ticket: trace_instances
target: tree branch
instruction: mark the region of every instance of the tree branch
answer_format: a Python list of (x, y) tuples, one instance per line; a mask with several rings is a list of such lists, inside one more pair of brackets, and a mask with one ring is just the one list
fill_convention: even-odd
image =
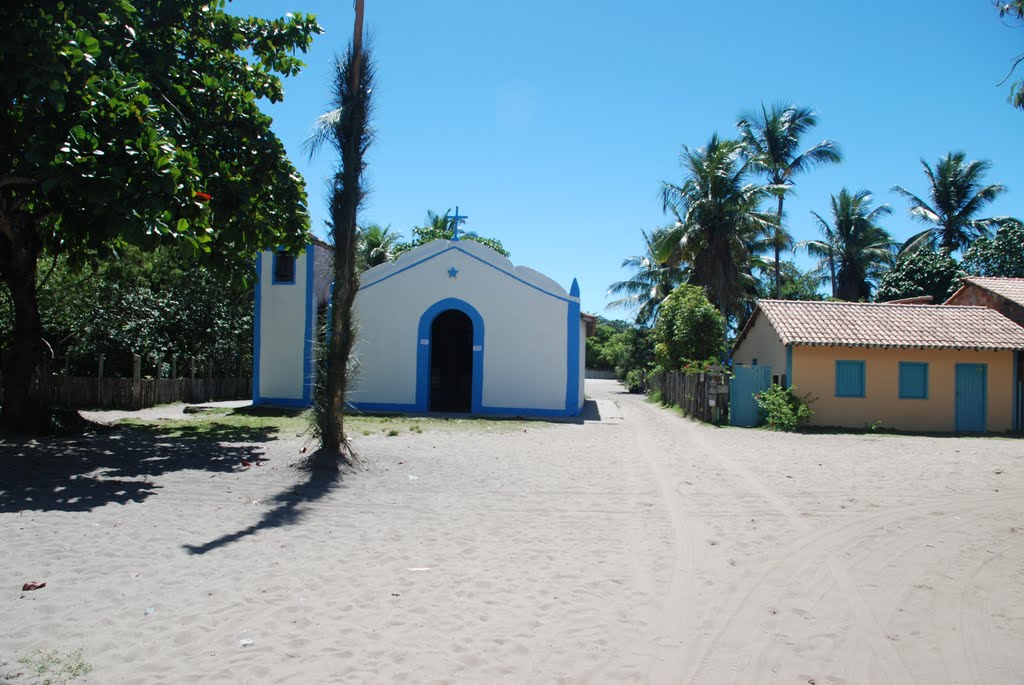
[(1011, 77), (1013, 73), (1016, 69), (1024, 60), (1024, 54), (1020, 54), (1014, 59), (1012, 64), (1007, 74), (1000, 82), (995, 85), (1002, 86)]

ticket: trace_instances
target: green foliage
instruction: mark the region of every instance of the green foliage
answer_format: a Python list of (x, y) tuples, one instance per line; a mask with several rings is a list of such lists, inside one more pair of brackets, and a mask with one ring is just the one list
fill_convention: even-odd
[(216, 265), (235, 264), (234, 275), (245, 274), (255, 253), (272, 244), (297, 250), (304, 245), (309, 222), (303, 181), (290, 162), (259, 101), (279, 102), (283, 96), (282, 77), (295, 75), (303, 65), (295, 52), (305, 52), (320, 29), (312, 15), (296, 14), (280, 19), (243, 18), (227, 13), (225, 0), (67, 1), (0, 3), (0, 74), (0, 233), (0, 276), (8, 287), (15, 314), (13, 341), (4, 370), (4, 426), (20, 430), (47, 411), (28, 400), (29, 379), (44, 350), (35, 281), (40, 254), (64, 255), (72, 266), (97, 260), (130, 244), (149, 250), (164, 244), (189, 258)]
[[(96, 270), (71, 267), (68, 257), (45, 258), (46, 269), (39, 277), (39, 301), (43, 337), (53, 354), (53, 369), (62, 369), (66, 355), (72, 375), (95, 375), (99, 353), (105, 356), (104, 373), (108, 376), (131, 376), (133, 354), (143, 355), (143, 374), (154, 376), (162, 369), (167, 374), (172, 357), (179, 357), (178, 375), (188, 374), (187, 359), (198, 358), (197, 374), (206, 374), (206, 361), (212, 362), (214, 376), (246, 375), (251, 371), (253, 328), (253, 289), (224, 273), (196, 265), (163, 247), (149, 254), (133, 247), (124, 247), (119, 259), (106, 262)], [(10, 347), (15, 326), (9, 296), (0, 295), (0, 347)]]
[(623, 382), (628, 392), (633, 393), (643, 393), (646, 389), (647, 372), (640, 369), (631, 369), (625, 375)]
[(684, 282), (689, 269), (672, 256), (676, 246), (671, 241), (673, 234), (670, 227), (660, 227), (651, 232), (641, 231), (646, 247), (645, 254), (626, 258), (620, 266), (633, 272), (629, 279), (611, 284), (607, 294), (622, 296), (608, 304), (608, 308), (621, 308), (634, 313), (637, 325), (650, 325), (656, 316), (659, 305), (678, 285)]
[[(423, 226), (412, 228), (412, 241), (399, 243), (394, 247), (393, 259), (414, 248), (436, 240), (451, 240), (454, 236), (453, 220), (448, 211), (442, 216), (428, 210), (427, 223)], [(499, 240), (480, 236), (474, 232), (459, 230), (459, 239), (477, 242), (485, 245), (506, 257), (510, 257), (510, 253), (505, 249)]]
[(672, 213), (677, 222), (665, 237), (666, 242), (674, 246), (673, 258), (690, 265), (689, 283), (705, 287), (709, 298), (724, 315), (736, 312), (740, 300), (752, 290), (752, 247), (762, 236), (772, 233), (776, 217), (758, 208), (771, 192), (767, 187), (747, 182), (751, 164), (743, 144), (737, 141), (720, 139), (715, 133), (706, 146), (695, 149), (684, 147), (681, 161), (685, 176), (682, 186), (663, 182), (661, 192), (663, 209)]
[(895, 246), (889, 233), (877, 223), (879, 219), (892, 213), (887, 204), (872, 208), (873, 198), (868, 190), (852, 192), (844, 187), (839, 194), (831, 197), (831, 223), (817, 213), (812, 212), (823, 239), (802, 241), (797, 245), (820, 259), (818, 270), (827, 275), (832, 287), (832, 296), (847, 301), (861, 301), (869, 298), (875, 283), (883, 276), (893, 262)]
[(27, 655), (18, 658), (18, 662), (26, 671), (14, 674), (0, 674), (0, 680), (6, 682), (15, 680), (33, 685), (65, 685), (78, 678), (89, 674), (93, 667), (82, 659), (83, 648), (74, 651), (64, 654), (56, 650), (37, 650)]
[(662, 304), (653, 330), (655, 342), (655, 361), (660, 368), (668, 372), (680, 370), (686, 360), (698, 360), (721, 356), (725, 327), (724, 317), (709, 301), (702, 288), (691, 285), (680, 285)]
[(947, 251), (937, 251), (924, 247), (919, 249), (902, 253), (897, 259), (895, 265), (883, 276), (874, 300), (879, 302), (928, 295), (932, 296), (935, 303), (942, 303), (959, 287), (960, 279), (966, 274)]
[(810, 407), (812, 401), (809, 395), (801, 397), (796, 394), (796, 386), (785, 388), (773, 383), (773, 385), (755, 396), (760, 409), (764, 414), (766, 425), (770, 430), (792, 432), (809, 420), (813, 413)]
[(962, 269), (967, 275), (1024, 278), (1024, 223), (1018, 220), (1005, 222), (992, 238), (982, 237), (976, 240), (963, 256)]
[[(1011, 0), (1007, 2), (996, 0), (995, 4), (1002, 18), (1010, 17), (1020, 21), (1024, 21), (1024, 0)], [(1009, 100), (1014, 107), (1024, 110), (1024, 80), (1011, 81)], [(1019, 66), (1024, 60), (1024, 53), (1014, 58), (1009, 74), (1004, 78), (1003, 82), (1009, 80)]]
[[(788, 300), (819, 301), (824, 298), (818, 290), (824, 276), (817, 270), (803, 271), (791, 261), (781, 261), (780, 266), (780, 286), (779, 299)], [(756, 283), (756, 298), (761, 299), (769, 299), (775, 297), (774, 288), (774, 283), (761, 279)]]
[(609, 356), (614, 362), (614, 366), (617, 377), (624, 379), (630, 371), (638, 370), (646, 373), (654, 367), (654, 335), (651, 329), (635, 326), (631, 326), (613, 336), (609, 343)]

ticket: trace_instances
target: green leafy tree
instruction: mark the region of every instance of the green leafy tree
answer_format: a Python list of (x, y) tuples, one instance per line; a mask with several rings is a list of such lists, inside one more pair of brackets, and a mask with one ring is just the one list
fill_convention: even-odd
[(792, 248), (792, 238), (783, 225), (785, 197), (793, 192), (794, 177), (822, 164), (839, 164), (842, 160), (841, 147), (833, 140), (824, 140), (801, 152), (801, 138), (818, 124), (817, 114), (811, 109), (794, 105), (773, 104), (769, 109), (762, 103), (761, 108), (742, 114), (737, 124), (745, 150), (753, 171), (766, 177), (777, 197), (776, 219), (770, 240), (774, 256), (773, 283), (773, 298), (782, 298), (782, 280), (781, 253)]
[(977, 218), (983, 209), (1006, 191), (1005, 187), (999, 184), (983, 185), (983, 178), (990, 169), (992, 163), (982, 160), (967, 161), (964, 152), (951, 152), (939, 160), (934, 169), (926, 161), (920, 160), (929, 184), (927, 201), (898, 185), (891, 189), (906, 198), (910, 204), (909, 213), (916, 220), (929, 227), (908, 239), (900, 251), (917, 249), (926, 245), (953, 252), (966, 249), (977, 237), (987, 235), (990, 229), (1001, 225), (1010, 219), (1006, 217)]
[[(995, 4), (1001, 18), (1009, 17), (1020, 22), (1024, 21), (1024, 0), (1014, 0), (1007, 2), (996, 0)], [(1011, 83), (1009, 100), (1014, 107), (1024, 110), (1024, 81), (1018, 80)], [(1013, 58), (1010, 70), (1000, 84), (1006, 83), (1013, 75), (1020, 64), (1024, 63), (1024, 53)]]
[(360, 272), (393, 260), (395, 256), (395, 249), (401, 238), (400, 234), (392, 233), (389, 226), (384, 228), (374, 224), (359, 229), (357, 259), (357, 267)]
[(365, 155), (373, 139), (373, 132), (370, 126), (372, 96), (375, 67), (370, 51), (363, 46), (363, 1), (357, 0), (353, 38), (344, 56), (335, 60), (332, 87), (331, 110), (319, 117), (307, 145), (311, 155), (325, 145), (330, 145), (338, 156), (338, 163), (332, 180), (329, 203), (334, 250), (334, 283), (331, 299), (331, 317), (326, 346), (325, 376), (315, 410), (320, 447), (314, 458), (314, 467), (336, 475), (341, 464), (351, 462), (354, 456), (344, 432), (345, 399), (350, 379), (349, 361), (356, 331), (352, 311), (358, 287), (357, 256), (357, 214), (364, 197), (363, 174), (366, 166)]
[(844, 187), (839, 194), (831, 197), (831, 223), (817, 213), (812, 212), (823, 239), (802, 241), (797, 245), (821, 260), (820, 268), (829, 275), (833, 297), (849, 301), (858, 301), (870, 298), (873, 286), (892, 265), (896, 248), (889, 233), (877, 223), (881, 217), (892, 214), (887, 204), (872, 208), (873, 197), (868, 190), (861, 190), (853, 193)]
[(951, 256), (948, 251), (936, 251), (929, 248), (924, 248), (903, 253), (898, 256), (894, 265), (882, 278), (875, 296), (875, 300), (881, 302), (920, 296), (930, 295), (935, 303), (943, 303), (959, 286), (960, 280), (965, 274), (960, 265)]
[(674, 258), (690, 265), (689, 282), (704, 287), (709, 298), (718, 308), (724, 319), (737, 311), (741, 298), (753, 290), (752, 261), (752, 246), (762, 236), (771, 234), (774, 229), (775, 217), (759, 210), (759, 203), (769, 195), (765, 186), (746, 182), (750, 161), (744, 158), (744, 147), (740, 142), (720, 139), (715, 133), (706, 146), (697, 149), (683, 148), (682, 161), (685, 177), (681, 186), (663, 181), (661, 191), (663, 209), (672, 213), (677, 223), (670, 228), (665, 239), (673, 248)]
[(0, 73), (0, 217), (0, 276), (9, 290), (15, 316), (13, 339), (4, 374), (3, 421), (9, 429), (41, 428), (47, 411), (29, 404), (29, 379), (43, 351), (37, 285), (38, 260), (44, 250), (80, 262), (126, 243), (149, 249), (166, 242), (195, 259), (250, 264), (255, 253), (275, 243), (298, 250), (305, 241), (308, 224), (303, 183), (271, 128), (271, 118), (259, 109), (258, 100), (280, 101), (284, 95), (280, 77), (294, 75), (303, 65), (294, 52), (306, 50), (319, 28), (312, 16), (300, 14), (273, 20), (233, 16), (225, 11), (224, 0), (150, 0), (141, 6), (125, 0), (49, 0), (42, 2), (0, 4)]
[(629, 279), (611, 284), (607, 294), (621, 297), (609, 303), (607, 307), (624, 309), (634, 314), (636, 322), (640, 325), (651, 325), (656, 317), (658, 306), (677, 286), (685, 281), (688, 269), (672, 257), (674, 245), (670, 241), (670, 227), (655, 228), (651, 233), (641, 230), (646, 249), (645, 254), (626, 258), (622, 263), (622, 267), (633, 272)]
[(684, 284), (678, 287), (661, 305), (653, 331), (655, 342), (655, 360), (659, 367), (666, 371), (678, 371), (686, 361), (700, 360), (721, 357), (725, 328), (725, 317), (710, 303), (702, 287)]
[[(412, 241), (397, 243), (393, 254), (395, 258), (414, 248), (436, 240), (452, 240), (455, 234), (454, 229), (454, 220), (450, 215), (450, 211), (446, 211), (444, 215), (439, 215), (428, 209), (427, 220), (424, 226), (412, 227)], [(497, 239), (483, 237), (474, 232), (460, 229), (459, 234), (459, 240), (467, 240), (484, 244), (507, 258), (510, 254)]]
[(962, 268), (967, 275), (1024, 278), (1024, 223), (1015, 219), (1006, 223), (990, 238), (986, 237), (978, 238), (964, 254)]

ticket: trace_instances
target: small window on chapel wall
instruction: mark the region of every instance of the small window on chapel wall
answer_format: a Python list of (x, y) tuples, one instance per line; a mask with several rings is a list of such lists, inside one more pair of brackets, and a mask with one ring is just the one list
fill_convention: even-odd
[(274, 254), (272, 283), (277, 284), (295, 284), (295, 257), (282, 251), (279, 251)]

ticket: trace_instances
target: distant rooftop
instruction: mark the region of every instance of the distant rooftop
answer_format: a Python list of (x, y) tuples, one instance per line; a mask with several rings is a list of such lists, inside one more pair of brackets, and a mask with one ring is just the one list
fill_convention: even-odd
[(757, 309), (737, 339), (738, 346), (759, 315), (763, 314), (779, 335), (784, 345), (867, 347), (882, 348), (931, 348), (997, 350), (1024, 350), (1024, 330), (998, 312), (985, 307), (946, 305), (911, 305), (903, 304), (760, 300)]
[(964, 283), (970, 283), (998, 295), (1011, 302), (1019, 306), (1024, 307), (1024, 278), (990, 277), (983, 277), (973, 276), (962, 279)]

